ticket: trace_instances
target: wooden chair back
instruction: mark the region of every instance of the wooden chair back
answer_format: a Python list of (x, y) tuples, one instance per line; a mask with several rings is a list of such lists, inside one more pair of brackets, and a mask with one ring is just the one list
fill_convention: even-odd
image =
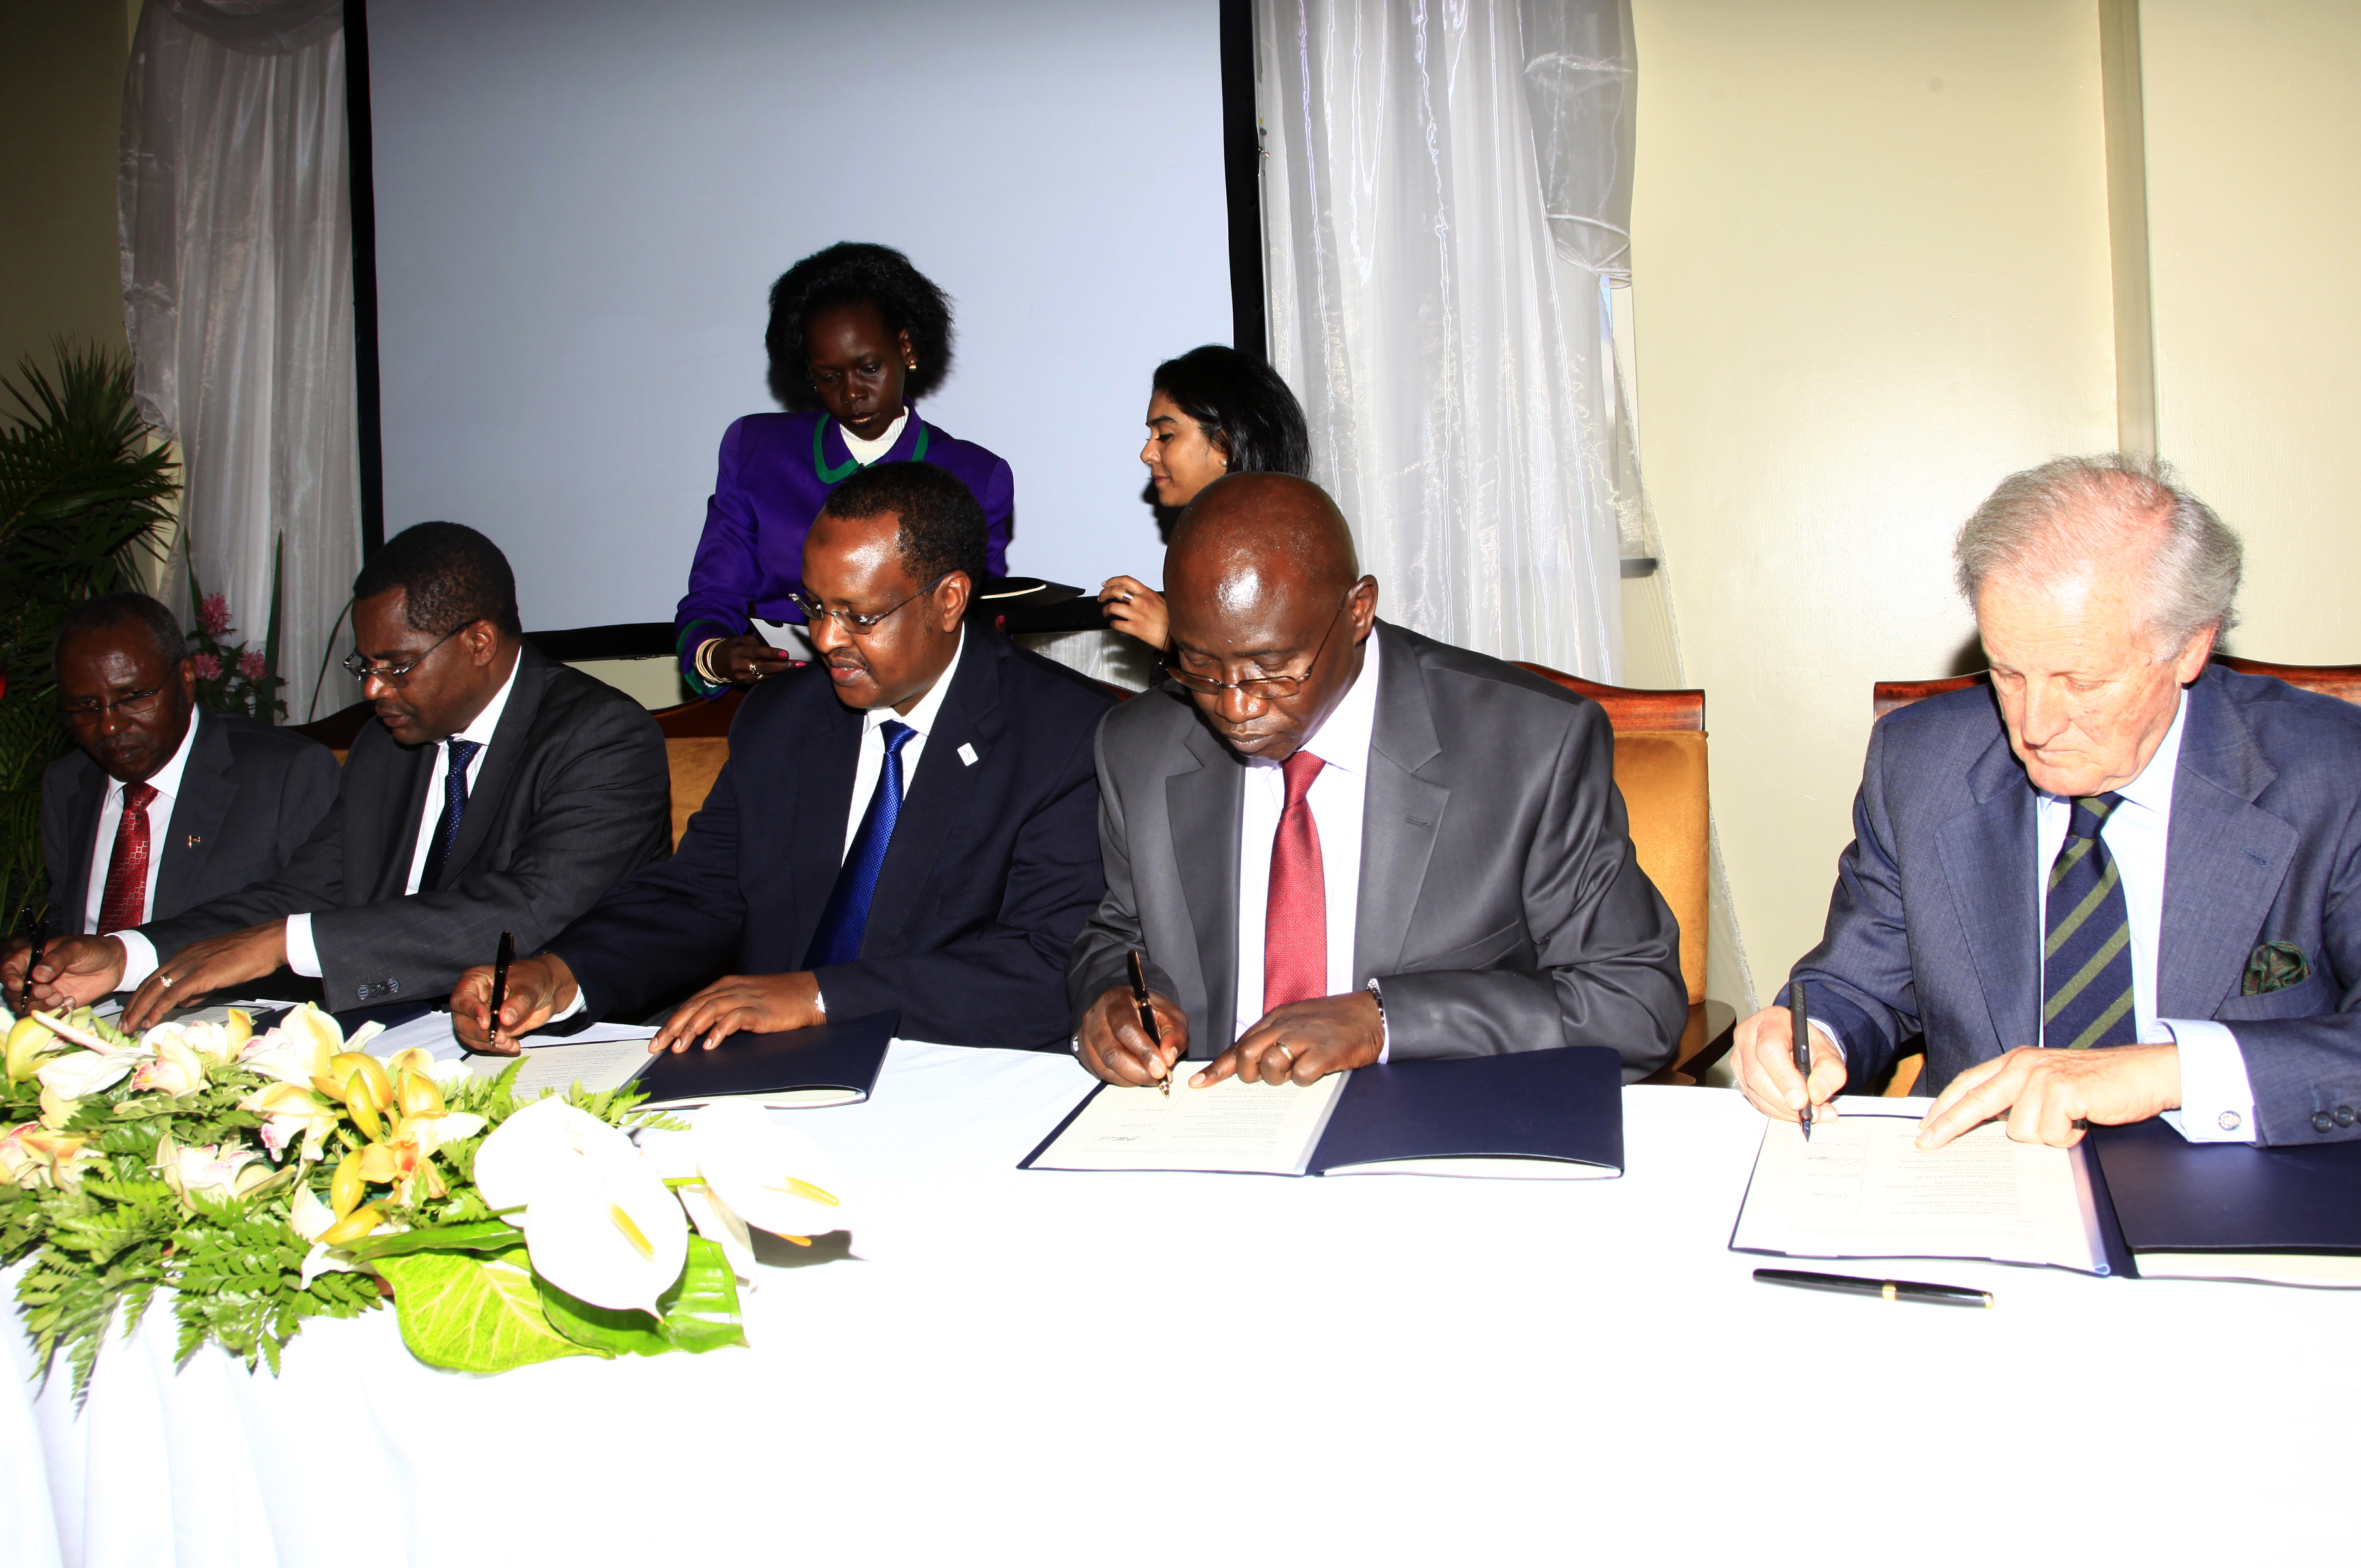
[[(2361, 706), (2361, 665), (2299, 665), (2276, 663), (2219, 654), (2213, 662), (2237, 672), (2275, 677), (2297, 687)], [(1873, 717), (1881, 718), (1890, 712), (1929, 696), (1987, 683), (1988, 674), (1982, 673), (1935, 680), (1880, 681), (1872, 686)]]
[(1606, 710), (1615, 732), (1614, 778), (1624, 798), (1634, 849), (1641, 864), (1679, 921), (1682, 972), (1692, 1008), (1704, 1003), (1708, 956), (1709, 865), (1709, 783), (1704, 691), (1626, 688), (1592, 682), (1535, 663), (1523, 663), (1518, 666), (1598, 702)]
[(670, 777), (673, 846), (677, 849), (690, 817), (699, 809), (729, 755), (728, 731), (744, 695), (741, 689), (733, 689), (712, 700), (695, 699), (657, 711), (653, 714), (664, 736)]

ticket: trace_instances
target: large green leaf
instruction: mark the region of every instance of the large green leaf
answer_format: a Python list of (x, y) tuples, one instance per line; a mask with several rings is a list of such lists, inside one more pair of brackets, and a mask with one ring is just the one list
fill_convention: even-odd
[(406, 1345), (420, 1361), (431, 1365), (463, 1372), (495, 1373), (566, 1355), (605, 1354), (558, 1334), (545, 1318), (523, 1248), (490, 1255), (428, 1252), (379, 1260), (376, 1266), (395, 1287), (395, 1308)]
[(697, 1353), (730, 1345), (745, 1345), (733, 1271), (719, 1246), (705, 1237), (692, 1235), (682, 1276), (658, 1298), (661, 1319), (638, 1310), (618, 1310), (593, 1306), (535, 1277), (548, 1323), (577, 1343), (606, 1353), (653, 1355), (675, 1350)]
[(508, 1222), (496, 1220), (456, 1225), (424, 1228), (365, 1237), (346, 1245), (343, 1250), (360, 1259), (372, 1260), (401, 1256), (423, 1251), (439, 1251), (502, 1254), (524, 1245), (524, 1233)]

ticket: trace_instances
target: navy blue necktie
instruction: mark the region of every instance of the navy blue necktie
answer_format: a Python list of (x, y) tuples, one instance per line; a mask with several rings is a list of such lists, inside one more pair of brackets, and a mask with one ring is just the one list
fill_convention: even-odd
[(2136, 1044), (2137, 1029), (2127, 906), (2117, 866), (2103, 839), (2103, 828), (2122, 799), (2113, 793), (2073, 799), (2070, 829), (2048, 874), (2045, 920), (2043, 1045), (2077, 1049)]
[(420, 884), (421, 893), (438, 889), (446, 862), (461, 828), (468, 802), (467, 768), (475, 754), (482, 749), (482, 743), (454, 739), (447, 741), (448, 767), (445, 782), (445, 806), (434, 829), (434, 838)]
[(904, 787), (901, 750), (917, 731), (906, 725), (889, 719), (879, 726), (885, 750), (878, 783), (833, 886), (803, 965), (806, 970), (853, 961), (860, 957), (874, 891), (903, 800)]

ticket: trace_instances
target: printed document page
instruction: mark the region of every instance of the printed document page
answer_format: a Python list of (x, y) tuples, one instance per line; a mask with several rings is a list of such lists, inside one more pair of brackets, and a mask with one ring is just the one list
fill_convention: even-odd
[[(547, 1091), (563, 1091), (577, 1080), (593, 1092), (619, 1088), (643, 1069), (651, 1059), (647, 1043), (655, 1031), (652, 1028), (596, 1025), (580, 1036), (538, 1044), (528, 1035), (513, 1091), (520, 1099), (535, 1098)], [(470, 1071), (482, 1078), (495, 1077), (517, 1058), (494, 1056), (469, 1056), (467, 1059)]]
[(1186, 1079), (1203, 1064), (1183, 1061), (1170, 1097), (1154, 1088), (1102, 1087), (1031, 1168), (1078, 1170), (1179, 1170), (1303, 1175), (1349, 1073), (1333, 1073), (1309, 1086), (1251, 1084), (1233, 1077), (1203, 1089), (1191, 1089)]
[(1853, 1113), (1817, 1124), (1808, 1143), (1795, 1122), (1769, 1121), (1731, 1246), (1805, 1257), (1966, 1257), (2102, 1271), (2104, 1264), (2091, 1193), (2078, 1151), (2011, 1142), (2001, 1122), (1987, 1123), (1936, 1151), (1918, 1150), (1916, 1117)]

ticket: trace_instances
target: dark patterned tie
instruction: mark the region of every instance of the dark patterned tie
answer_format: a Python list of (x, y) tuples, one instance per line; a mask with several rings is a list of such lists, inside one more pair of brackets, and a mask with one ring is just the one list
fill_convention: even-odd
[(420, 884), (421, 893), (438, 889), (451, 851), (460, 830), (468, 803), (467, 767), (483, 744), (454, 738), (446, 742), (448, 764), (445, 784), (445, 806), (435, 827), (433, 845)]
[(150, 826), (147, 812), (159, 792), (145, 782), (126, 784), (118, 828), (108, 866), (98, 927), (100, 935), (137, 927), (145, 922), (151, 847)]
[(889, 719), (879, 726), (885, 750), (878, 783), (836, 880), (805, 959), (805, 970), (854, 961), (861, 954), (873, 897), (905, 794), (901, 749), (917, 731), (907, 726)]
[(2043, 1045), (2074, 1049), (2134, 1044), (2137, 1034), (2127, 907), (2117, 867), (2102, 837), (2103, 826), (2122, 797), (2113, 793), (2073, 800), (2070, 831), (2049, 872), (2046, 906), (2047, 934), (2044, 955)]
[(1285, 802), (1275, 837), (1267, 899), (1263, 1009), (1267, 1013), (1279, 1006), (1328, 995), (1324, 872), (1317, 825), (1308, 803), (1308, 792), (1324, 765), (1323, 760), (1300, 749), (1284, 762)]

